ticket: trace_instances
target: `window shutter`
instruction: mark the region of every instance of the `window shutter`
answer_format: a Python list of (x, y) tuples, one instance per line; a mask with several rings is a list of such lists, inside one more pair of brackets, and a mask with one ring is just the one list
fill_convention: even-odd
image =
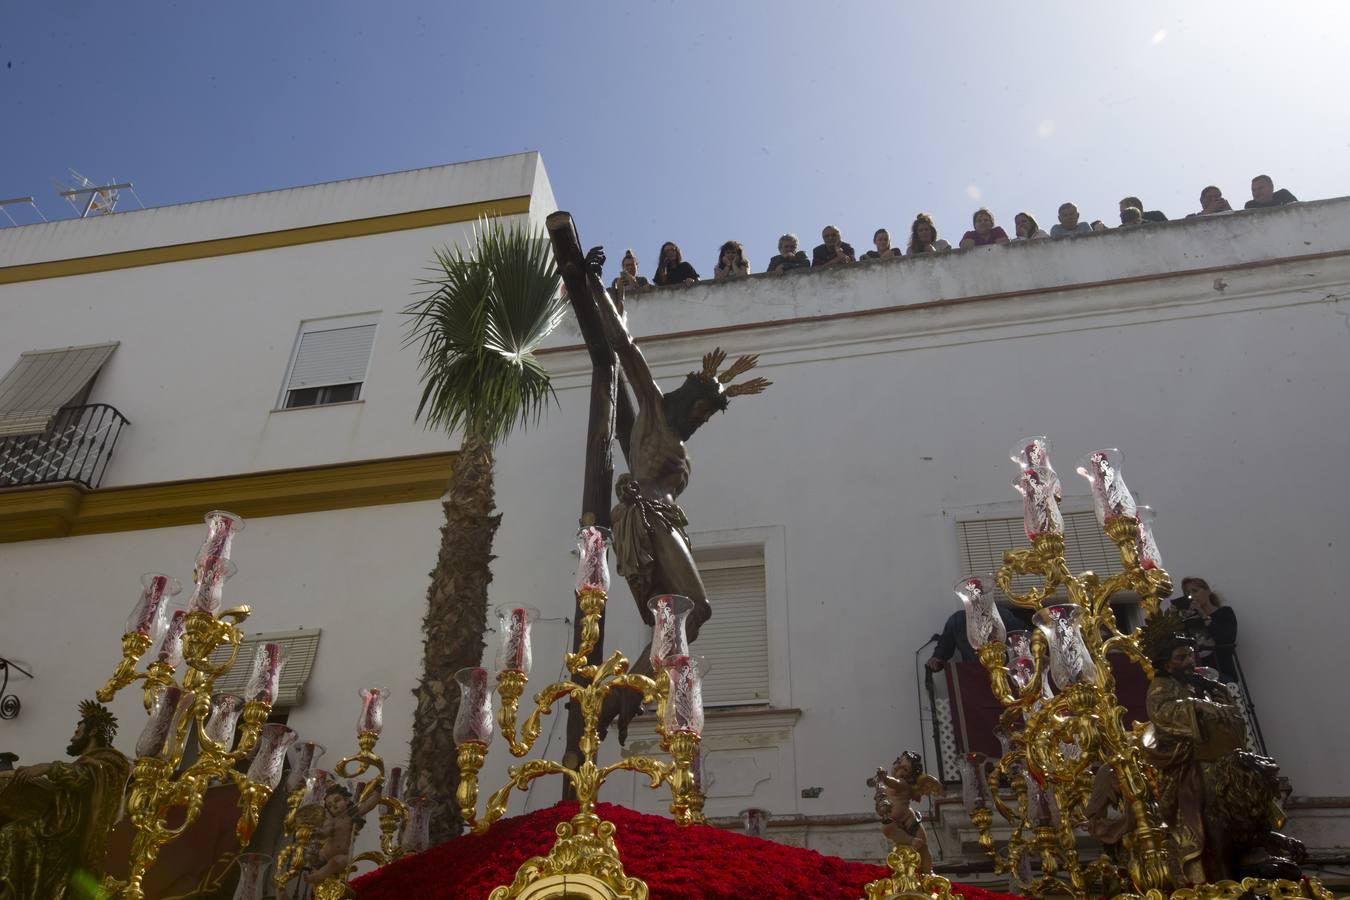
[(356, 326), (303, 331), (287, 384), (287, 391), (299, 389), (364, 381), (367, 369), (376, 326), (370, 323)]
[[(1025, 535), (1023, 520), (1021, 516), (1013, 518), (972, 520), (958, 522), (963, 570), (962, 576), (997, 571), (1002, 565), (1004, 549), (1029, 549), (1030, 544)], [(1090, 570), (1104, 578), (1120, 572), (1122, 567), (1117, 546), (1108, 539), (1098, 524), (1093, 511), (1064, 513), (1065, 539), (1065, 555), (1070, 569), (1075, 572)], [(1038, 576), (1015, 576), (1012, 583), (1015, 591), (1021, 594), (1038, 586), (1043, 582)]]
[(701, 573), (713, 611), (712, 619), (705, 624), (691, 650), (696, 655), (706, 656), (711, 667), (703, 683), (703, 702), (708, 707), (732, 705), (765, 704), (769, 703), (769, 674), (765, 576), (762, 562), (732, 563), (705, 568)]
[(103, 344), (22, 353), (18, 361), (0, 381), (0, 435), (17, 435), (40, 434), (51, 427), (53, 419), (62, 408), (76, 399), (95, 377), (117, 347), (117, 341)]
[[(241, 644), (233, 666), (215, 680), (214, 692), (242, 694), (251, 675), (252, 662), (257, 646), (264, 643), (277, 643), (281, 645), (284, 659), (274, 708), (287, 708), (300, 705), (304, 698), (304, 690), (317, 653), (321, 629), (306, 629), (298, 631), (259, 633), (247, 636)], [(217, 649), (212, 656), (212, 663), (219, 666), (228, 658), (229, 648), (225, 646)]]

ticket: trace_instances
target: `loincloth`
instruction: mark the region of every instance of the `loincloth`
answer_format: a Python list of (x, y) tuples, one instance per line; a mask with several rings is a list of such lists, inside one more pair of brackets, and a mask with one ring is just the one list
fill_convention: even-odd
[(621, 476), (616, 487), (620, 502), (612, 509), (613, 549), (615, 553), (617, 572), (624, 577), (648, 577), (657, 564), (654, 545), (655, 533), (678, 535), (688, 545), (686, 529), (688, 521), (681, 508), (675, 503), (650, 498), (642, 494), (638, 482), (628, 474)]

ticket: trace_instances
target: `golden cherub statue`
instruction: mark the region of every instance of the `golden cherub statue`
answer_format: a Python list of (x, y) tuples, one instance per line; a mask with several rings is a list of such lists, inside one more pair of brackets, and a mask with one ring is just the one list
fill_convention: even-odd
[(908, 847), (918, 852), (920, 860), (919, 876), (932, 873), (932, 860), (922, 822), (922, 815), (910, 806), (924, 796), (941, 797), (943, 792), (941, 783), (931, 775), (925, 773), (921, 757), (913, 751), (904, 751), (892, 764), (889, 772), (879, 767), (875, 775), (867, 780), (867, 786), (875, 788), (874, 800), (876, 812), (881, 822), (883, 834), (897, 847)]

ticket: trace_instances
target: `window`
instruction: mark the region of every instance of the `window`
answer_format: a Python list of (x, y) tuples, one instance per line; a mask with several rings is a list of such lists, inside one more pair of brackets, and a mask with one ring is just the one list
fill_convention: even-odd
[[(303, 703), (305, 687), (317, 652), (322, 629), (306, 629), (297, 631), (258, 633), (246, 637), (240, 644), (239, 651), (231, 668), (217, 679), (213, 687), (216, 692), (242, 694), (251, 675), (252, 661), (258, 645), (270, 642), (281, 644), (283, 663), (276, 697), (274, 701), (274, 712)], [(222, 665), (229, 656), (229, 645), (217, 648), (211, 659), (213, 665)]]
[(306, 321), (302, 323), (285, 381), (279, 406), (287, 409), (360, 400), (362, 384), (365, 380), (376, 328), (377, 314)]
[[(1026, 549), (1031, 546), (1026, 537), (1022, 516), (1006, 518), (958, 521), (962, 570), (960, 576), (998, 571), (1002, 564), (1004, 549)], [(1063, 512), (1065, 539), (1065, 556), (1071, 571), (1077, 573), (1089, 569), (1104, 578), (1122, 571), (1118, 548), (1103, 532), (1092, 511)], [(1042, 584), (1039, 576), (1022, 575), (1013, 577), (1012, 588), (1020, 594)], [(1059, 596), (1064, 594), (1062, 587)]]
[(713, 611), (713, 619), (701, 630), (692, 652), (705, 656), (711, 666), (703, 682), (703, 701), (706, 707), (769, 704), (769, 647), (767, 623), (765, 568), (762, 547), (751, 550), (742, 549), (729, 558), (708, 559), (701, 553), (698, 565)]

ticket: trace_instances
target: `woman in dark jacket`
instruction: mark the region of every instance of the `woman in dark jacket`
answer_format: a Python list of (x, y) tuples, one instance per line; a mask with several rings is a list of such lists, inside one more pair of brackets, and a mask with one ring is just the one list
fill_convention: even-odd
[(1223, 604), (1218, 594), (1213, 592), (1204, 578), (1189, 576), (1182, 580), (1182, 589), (1189, 602), (1183, 612), (1188, 631), (1197, 638), (1197, 663), (1215, 668), (1226, 682), (1236, 682), (1238, 678), (1234, 655), (1237, 638), (1237, 620), (1234, 611)]
[(699, 276), (690, 263), (683, 260), (679, 247), (673, 242), (668, 241), (662, 245), (658, 258), (659, 262), (653, 278), (655, 285), (664, 286), (683, 284), (690, 285), (695, 283), (699, 280)]

